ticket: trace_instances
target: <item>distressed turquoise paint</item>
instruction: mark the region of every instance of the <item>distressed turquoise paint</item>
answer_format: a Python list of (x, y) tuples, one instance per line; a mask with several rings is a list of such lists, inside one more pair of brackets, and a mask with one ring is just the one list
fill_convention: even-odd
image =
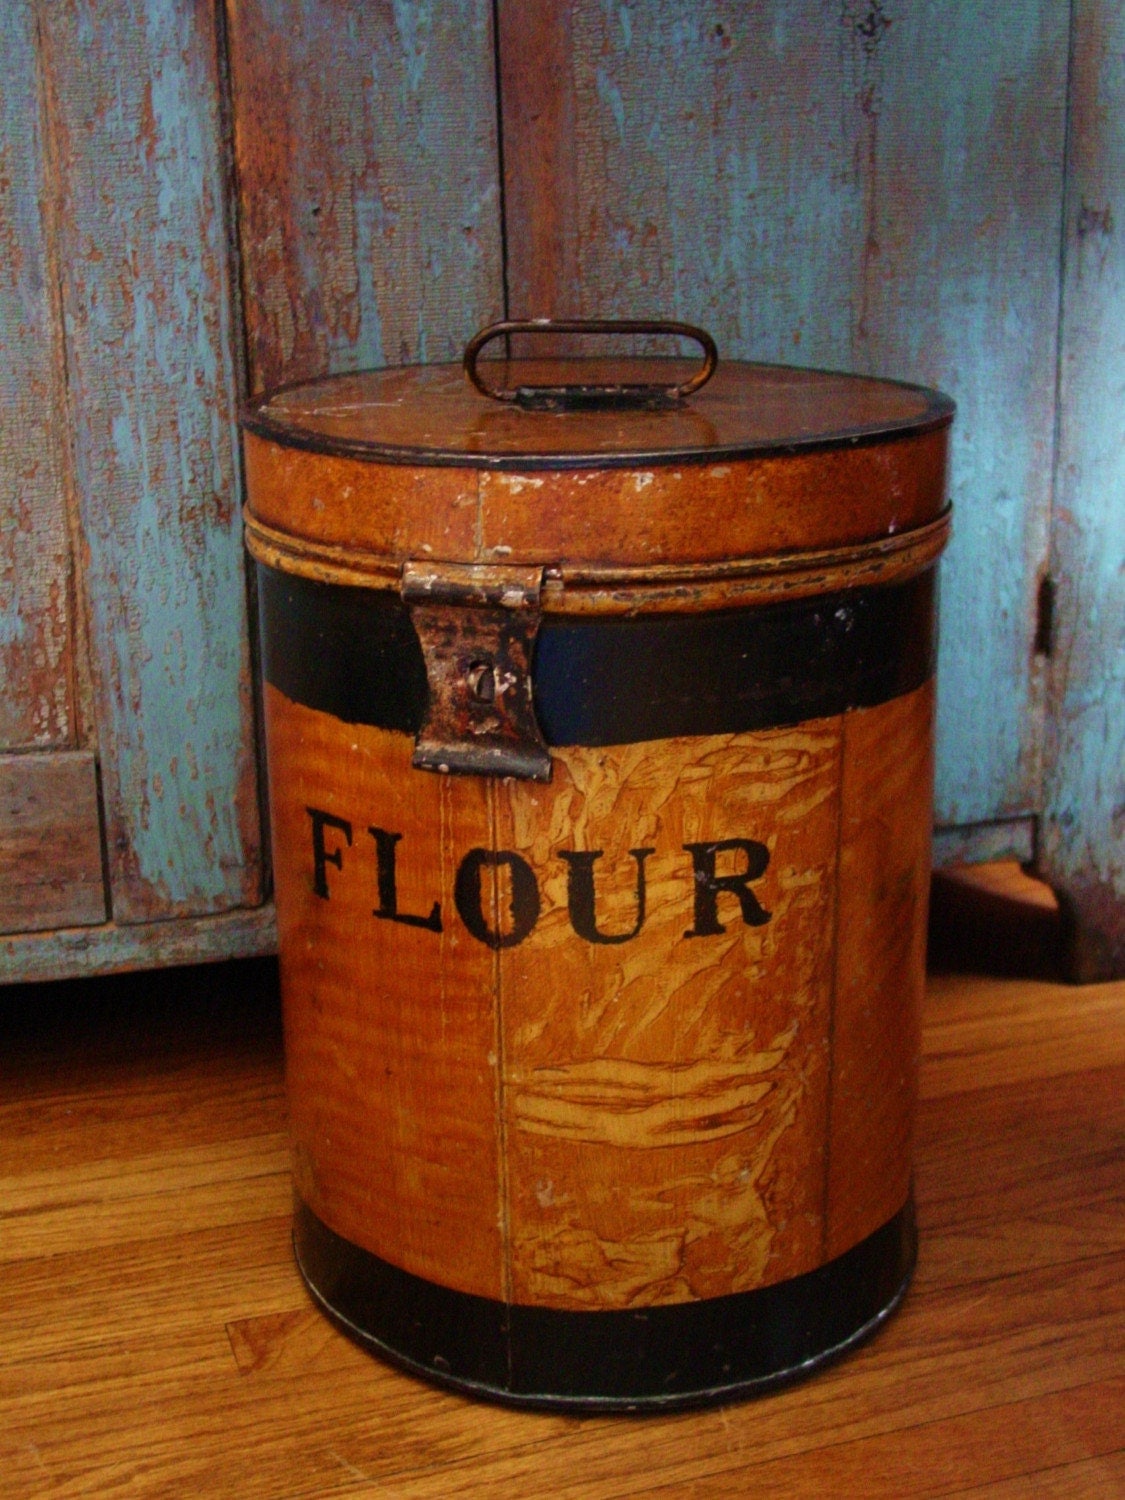
[(577, 216), (573, 284), (563, 290), (567, 305), (588, 315), (668, 315), (688, 318), (714, 328), (726, 355), (839, 366), (847, 360), (862, 204), (850, 138), (842, 134), (838, 28), (821, 3), (749, 7), (732, 3), (648, 5), (640, 12), (621, 5), (577, 4), (571, 7)]
[(1073, 959), (1078, 978), (1125, 975), (1125, 8), (1108, 0), (1078, 0), (1075, 10), (1060, 398), (1059, 452), (1052, 546), (1052, 574), (1056, 583), (1056, 638), (1052, 659), (1040, 864), (1066, 900), (1079, 923)]
[(230, 15), (235, 114), (252, 383), (256, 388), (325, 372), (457, 356), (472, 331), (502, 311), (491, 9), (486, 0), (376, 6), (358, 0), (249, 0)]
[(853, 6), (852, 68), (867, 138), (866, 209), (862, 289), (855, 325), (853, 362), (859, 369), (932, 383), (949, 391), (959, 403), (952, 444), (953, 540), (944, 563), (939, 688), (937, 804), (940, 822), (961, 824), (1028, 813), (1038, 807), (1044, 682), (1042, 664), (1033, 655), (1037, 582), (1046, 561), (1054, 419), (1068, 24), (1068, 6), (1055, 0), (1010, 7), (974, 0), (956, 7), (933, 2), (879, 6), (884, 25), (874, 24), (871, 6)]
[[(991, 0), (806, 3), (778, 0), (756, 6), (665, 0), (640, 7), (576, 0), (568, 8), (575, 141), (565, 167), (577, 183), (559, 306), (590, 315), (676, 315), (711, 326), (725, 355), (857, 370), (932, 383), (948, 389), (960, 403), (954, 434), (955, 539), (944, 568), (938, 786), (939, 815), (944, 822), (980, 821), (1032, 812), (1039, 791), (1043, 674), (1032, 653), (1037, 575), (1046, 561), (1053, 423), (1068, 17), (1066, 0), (1030, 0), (1014, 8)], [(515, 267), (516, 289), (535, 278)], [(633, 11), (631, 40), (620, 17)]]
[(49, 240), (44, 215), (44, 144), (41, 131), (34, 12), (29, 0), (12, 0), (5, 6), (0, 71), (0, 748), (65, 746), (73, 742), (76, 729), (69, 670), (72, 647), (70, 567), (61, 446), (64, 431), (56, 373), (57, 333), (50, 294)]
[(111, 925), (0, 937), (0, 984), (50, 981), (162, 966), (181, 965), (277, 953), (276, 915), (273, 903), (250, 910), (241, 909), (206, 917), (121, 926)]
[(226, 249), (213, 11), (210, 5), (158, 0), (91, 4), (76, 0), (43, 8), (43, 22), (58, 148), (61, 258), (78, 498), (88, 555), (87, 585), (114, 915), (124, 922), (216, 912), (260, 898), (245, 590), (235, 460), (233, 335)]
[(422, 88), (433, 31), (433, 0), (394, 0), (393, 7), (394, 22), (399, 41), (399, 51), (403, 64), (403, 74), (407, 90), (416, 96)]

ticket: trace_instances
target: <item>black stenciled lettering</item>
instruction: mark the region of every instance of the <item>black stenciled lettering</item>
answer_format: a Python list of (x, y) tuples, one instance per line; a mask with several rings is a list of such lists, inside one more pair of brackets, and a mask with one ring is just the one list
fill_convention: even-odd
[[(492, 949), (508, 948), (520, 943), (534, 928), (540, 913), (540, 897), (535, 875), (528, 863), (514, 852), (474, 848), (464, 857), (457, 871), (454, 889), (455, 904), (459, 915), (470, 934)], [(485, 868), (494, 869), (505, 866), (509, 868), (511, 887), (510, 912), (512, 923), (510, 931), (501, 932), (490, 927), (485, 916), (481, 873)]]
[[(690, 938), (723, 934), (725, 928), (718, 918), (718, 897), (720, 892), (730, 893), (737, 898), (744, 923), (751, 926), (764, 925), (772, 914), (763, 909), (749, 885), (764, 874), (769, 861), (769, 850), (757, 840), (730, 839), (710, 843), (689, 843), (682, 846), (692, 855), (694, 883), (694, 926), (683, 935)], [(726, 851), (741, 851), (746, 857), (746, 868), (740, 873), (724, 876), (716, 875), (716, 855)]]
[(377, 853), (377, 883), (379, 906), (372, 911), (375, 917), (440, 933), (442, 929), (440, 903), (435, 901), (428, 916), (424, 916), (399, 912), (397, 902), (396, 861), (396, 846), (404, 835), (369, 826), (368, 831), (375, 841)]
[(312, 807), (305, 808), (312, 821), (312, 838), (314, 873), (313, 888), (316, 895), (324, 899), (330, 899), (325, 866), (330, 863), (338, 869), (342, 869), (342, 849), (338, 847), (332, 850), (327, 849), (325, 843), (325, 828), (334, 828), (343, 834), (349, 848), (352, 843), (352, 825), (348, 821)]
[(568, 864), (568, 907), (571, 924), (576, 934), (592, 943), (607, 945), (626, 942), (638, 936), (645, 921), (646, 903), (645, 859), (655, 851), (650, 848), (641, 848), (628, 851), (637, 864), (636, 899), (637, 920), (631, 930), (620, 934), (604, 934), (598, 929), (595, 908), (594, 865), (602, 856), (604, 851), (558, 851), (558, 856)]

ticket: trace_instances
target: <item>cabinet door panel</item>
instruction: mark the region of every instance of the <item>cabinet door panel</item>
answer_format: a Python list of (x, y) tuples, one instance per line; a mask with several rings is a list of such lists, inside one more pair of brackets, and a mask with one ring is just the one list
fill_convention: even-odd
[(214, 0), (60, 0), (39, 10), (52, 132), (77, 500), (86, 554), (85, 575), (114, 918), (130, 923), (220, 911), (260, 900), (260, 858), (250, 665), (235, 442), (235, 356)]
[(1052, 440), (1067, 49), (1067, 6), (1047, 0), (1011, 7), (975, 0), (952, 9), (933, 0), (908, 7), (670, 0), (646, 4), (500, 0), (500, 43), (512, 314), (669, 315), (710, 325), (728, 356), (847, 368), (941, 385), (961, 403), (954, 441), (955, 539), (945, 568), (937, 809), (942, 822), (975, 822), (1028, 813), (1038, 807), (1043, 674), (1033, 655), (1037, 577), (1045, 563)]

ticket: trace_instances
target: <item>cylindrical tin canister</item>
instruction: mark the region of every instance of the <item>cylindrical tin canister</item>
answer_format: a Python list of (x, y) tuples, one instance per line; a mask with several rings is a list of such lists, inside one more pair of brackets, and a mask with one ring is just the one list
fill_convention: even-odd
[(946, 536), (945, 472), (950, 403), (932, 391), (865, 379), (727, 362), (699, 393), (622, 410), (614, 389), (685, 378), (682, 361), (588, 360), (501, 365), (516, 388), (551, 387), (555, 394), (494, 407), (451, 367), (419, 367), (324, 379), (265, 397), (246, 417), (247, 537), (258, 566), (267, 745), (300, 1268), (318, 1304), (359, 1342), (441, 1382), (515, 1403), (587, 1409), (663, 1408), (723, 1399), (803, 1374), (873, 1331), (902, 1296), (915, 1258), (911, 1161), (929, 863), (936, 563)]

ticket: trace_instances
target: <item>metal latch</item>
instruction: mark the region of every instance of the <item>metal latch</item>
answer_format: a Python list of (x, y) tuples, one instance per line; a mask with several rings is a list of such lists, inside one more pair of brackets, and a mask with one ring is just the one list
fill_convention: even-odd
[(531, 660), (540, 618), (541, 567), (408, 562), (403, 567), (402, 595), (421, 645), (428, 679), (429, 701), (426, 717), (417, 734), (412, 765), (433, 771), (481, 774), (547, 781), (551, 778), (551, 758), (535, 717), (532, 698)]

